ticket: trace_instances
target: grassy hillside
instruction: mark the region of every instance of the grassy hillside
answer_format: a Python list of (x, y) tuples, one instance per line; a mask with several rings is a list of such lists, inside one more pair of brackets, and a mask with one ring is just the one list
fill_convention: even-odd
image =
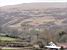
[[(35, 42), (37, 39), (39, 39), (39, 40), (48, 41), (48, 40), (50, 41), (53, 40), (53, 41), (56, 41), (57, 40), (58, 41), (58, 38), (61, 38), (61, 39), (67, 38), (66, 36), (63, 35), (62, 37), (59, 37), (59, 32), (62, 32), (63, 31), (67, 33), (67, 3), (27, 3), (27, 4), (19, 4), (19, 5), (13, 5), (13, 6), (4, 6), (4, 7), (0, 7), (0, 32), (4, 33), (4, 34), (7, 34), (12, 36), (17, 36), (27, 41), (32, 41), (32, 42)], [(67, 41), (66, 41), (67, 39), (65, 40), (66, 43)], [(62, 38), (64, 36), (64, 38)], [(38, 35), (38, 38), (37, 38)], [(62, 41), (62, 40), (59, 40)], [(57, 37), (58, 36), (58, 38)], [(7, 39), (7, 38), (6, 38)], [(49, 40), (50, 39), (50, 40)]]

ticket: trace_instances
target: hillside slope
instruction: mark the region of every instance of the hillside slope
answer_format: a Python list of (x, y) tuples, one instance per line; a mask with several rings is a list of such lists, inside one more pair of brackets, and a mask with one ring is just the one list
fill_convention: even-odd
[(40, 35), (40, 31), (42, 34), (42, 31), (47, 30), (47, 32), (53, 34), (57, 33), (61, 31), (65, 31), (66, 33), (67, 27), (67, 3), (28, 3), (26, 4), (21, 4), (12, 6), (8, 6), (0, 7), (0, 23), (1, 31), (7, 33), (5, 34), (15, 35), (20, 37), (24, 36), (22, 37), (26, 37), (25, 38), (30, 36), (35, 37), (38, 31)]

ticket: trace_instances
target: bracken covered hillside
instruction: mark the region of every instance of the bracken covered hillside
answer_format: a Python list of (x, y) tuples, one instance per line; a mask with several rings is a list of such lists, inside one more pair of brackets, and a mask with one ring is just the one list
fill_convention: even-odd
[[(37, 38), (40, 40), (49, 41), (53, 40), (54, 41), (58, 41), (67, 42), (67, 36), (66, 38), (67, 34), (63, 34), (63, 33), (67, 33), (67, 3), (24, 3), (26, 4), (13, 5), (12, 7), (12, 5), (1, 7), (0, 8), (0, 32), (3, 33), (13, 36), (17, 36), (21, 38), (30, 39), (30, 37), (33, 41), (33, 42), (37, 40)], [(62, 34), (61, 38), (59, 34), (60, 33)], [(63, 40), (65, 37), (66, 39), (63, 41)]]

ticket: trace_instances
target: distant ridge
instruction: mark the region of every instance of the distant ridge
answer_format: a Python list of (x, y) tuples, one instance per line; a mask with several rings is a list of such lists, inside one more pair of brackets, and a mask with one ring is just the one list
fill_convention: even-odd
[(55, 3), (48, 2), (45, 2), (41, 3), (26, 3), (14, 5), (9, 5), (1, 7), (3, 9), (10, 9), (8, 8), (12, 9), (10, 8), (15, 8), (28, 9), (41, 9), (50, 8), (54, 7), (52, 8), (66, 8), (67, 6), (67, 2), (60, 2), (62, 3), (58, 2), (60, 3), (53, 2)]

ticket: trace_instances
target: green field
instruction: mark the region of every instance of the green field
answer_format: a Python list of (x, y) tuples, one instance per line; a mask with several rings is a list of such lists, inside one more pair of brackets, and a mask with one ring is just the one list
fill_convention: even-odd
[[(13, 43), (19, 40), (16, 38), (7, 37), (3, 36), (0, 36), (0, 45), (7, 45), (7, 43), (9, 43), (13, 42)], [(9, 47), (4, 46), (6, 47), (2, 47), (0, 50), (19, 50), (19, 48), (15, 48)]]
[(2, 41), (13, 41), (18, 40), (16, 38), (4, 37), (1, 36), (0, 39)]

